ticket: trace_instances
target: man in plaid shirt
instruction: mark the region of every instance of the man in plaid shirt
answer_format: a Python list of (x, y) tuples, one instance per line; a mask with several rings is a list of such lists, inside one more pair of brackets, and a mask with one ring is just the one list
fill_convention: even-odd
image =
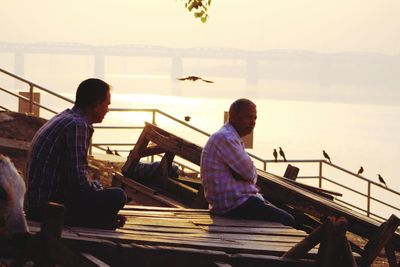
[(251, 159), (245, 150), (241, 137), (250, 134), (255, 127), (257, 116), (256, 105), (251, 101), (247, 99), (238, 99), (230, 106), (229, 113), (229, 121), (218, 131), (211, 136), (207, 142), (202, 152), (201, 161), (201, 177), (204, 189), (205, 196), (209, 204), (212, 213), (223, 215), (231, 217), (272, 221), (278, 222), (288, 225), (294, 225), (294, 219), (292, 215), (264, 200), (256, 185), (257, 179), (256, 169)]
[(99, 79), (87, 79), (80, 84), (77, 90), (75, 104), (72, 109), (68, 109), (60, 113), (51, 119), (40, 128), (33, 138), (29, 155), (28, 167), (27, 214), (29, 219), (40, 220), (45, 206), (49, 201), (61, 203), (66, 206), (65, 224), (105, 228), (114, 228), (124, 223), (124, 218), (116, 215), (126, 202), (126, 194), (121, 188), (111, 188), (103, 189), (100, 183), (88, 180), (88, 163), (87, 158), (90, 141), (94, 130), (92, 124), (101, 122), (108, 111), (108, 107), (110, 103), (110, 85)]

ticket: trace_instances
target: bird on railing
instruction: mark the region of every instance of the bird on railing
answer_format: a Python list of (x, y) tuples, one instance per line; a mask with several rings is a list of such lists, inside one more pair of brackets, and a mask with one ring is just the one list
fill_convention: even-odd
[(362, 166), (361, 166), (359, 170), (358, 171), (357, 175), (361, 175), (362, 174), (364, 170)]
[(278, 153), (277, 152), (275, 148), (273, 151), (273, 155), (275, 159), (275, 162), (277, 162)]
[(378, 176), (379, 181), (385, 185), (385, 187), (387, 187), (386, 183), (383, 178), (380, 174), (377, 174)]
[(325, 151), (324, 149), (323, 151), (323, 155), (331, 164), (331, 160), (329, 156)]
[(114, 154), (111, 149), (107, 146), (106, 154)]
[(118, 156), (122, 156), (116, 151), (118, 150), (114, 150), (114, 154)]
[(186, 81), (184, 80), (189, 80), (194, 82), (195, 81), (199, 80), (209, 83), (215, 83), (212, 81), (203, 79), (203, 78), (196, 76), (190, 76), (182, 78), (177, 78), (177, 80)]
[(283, 156), (284, 161), (286, 162), (287, 161), (285, 155), (285, 154), (281, 147), (279, 147), (279, 153), (282, 158)]

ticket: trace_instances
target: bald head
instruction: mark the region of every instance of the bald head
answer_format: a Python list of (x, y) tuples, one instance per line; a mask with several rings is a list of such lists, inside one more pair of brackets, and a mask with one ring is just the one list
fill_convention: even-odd
[(229, 122), (236, 130), (241, 137), (251, 133), (254, 128), (256, 123), (257, 115), (256, 106), (251, 100), (242, 98), (235, 101), (231, 104), (229, 111)]

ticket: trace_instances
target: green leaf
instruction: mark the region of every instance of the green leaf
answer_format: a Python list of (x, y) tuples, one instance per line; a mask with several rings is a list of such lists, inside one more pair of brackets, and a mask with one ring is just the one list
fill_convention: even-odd
[(196, 18), (199, 18), (203, 16), (204, 12), (205, 11), (200, 11), (202, 12), (195, 12), (194, 15)]

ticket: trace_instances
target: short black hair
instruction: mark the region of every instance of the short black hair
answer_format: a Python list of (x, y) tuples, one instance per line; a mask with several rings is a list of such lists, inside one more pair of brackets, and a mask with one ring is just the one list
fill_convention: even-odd
[(230, 107), (229, 112), (229, 116), (231, 117), (238, 114), (239, 113), (244, 109), (248, 107), (248, 106), (252, 106), (256, 107), (256, 105), (250, 100), (245, 98), (241, 98), (233, 102)]
[(78, 87), (76, 92), (75, 105), (80, 108), (87, 108), (105, 100), (107, 96), (107, 94), (110, 90), (110, 85), (102, 80), (95, 78), (90, 78), (81, 82)]

